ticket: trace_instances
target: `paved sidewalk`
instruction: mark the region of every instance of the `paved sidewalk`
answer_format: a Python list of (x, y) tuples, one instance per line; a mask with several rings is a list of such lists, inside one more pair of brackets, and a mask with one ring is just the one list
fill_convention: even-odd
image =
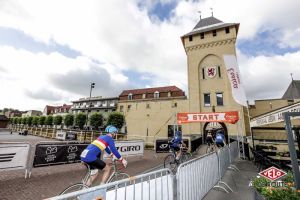
[(233, 192), (227, 193), (222, 190), (218, 189), (214, 189), (210, 190), (208, 194), (204, 197), (204, 200), (254, 200), (254, 193), (251, 187), (249, 187), (249, 184), (252, 178), (256, 177), (258, 175), (258, 171), (251, 161), (246, 160), (242, 160), (235, 163), (235, 164), (239, 169), (239, 171), (227, 170), (223, 178), (222, 177), (222, 181), (227, 183), (233, 190)]
[[(33, 168), (31, 178), (24, 179), (24, 174), (25, 170), (3, 171), (0, 172), (0, 200), (14, 200), (23, 199), (38, 200), (56, 196), (68, 186), (75, 183), (80, 182), (85, 173), (85, 167), (78, 163), (74, 164), (60, 165), (47, 167)], [(128, 168), (124, 171), (132, 176), (136, 175), (162, 164), (166, 154), (155, 154), (155, 151), (151, 150), (144, 150), (144, 157), (128, 158)], [(35, 144), (40, 141), (51, 140), (44, 138), (30, 135), (26, 136), (18, 135), (18, 133), (13, 133), (12, 135), (6, 131), (0, 131), (0, 142), (28, 142), (31, 144)]]

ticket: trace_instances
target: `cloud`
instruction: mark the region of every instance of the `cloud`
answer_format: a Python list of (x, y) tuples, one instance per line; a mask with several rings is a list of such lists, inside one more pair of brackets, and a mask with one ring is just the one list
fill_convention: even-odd
[(32, 91), (26, 90), (24, 91), (25, 95), (26, 95), (31, 98), (34, 99), (40, 100), (53, 101), (57, 101), (62, 100), (62, 95), (60, 94), (45, 88), (46, 89), (36, 91)]
[(81, 69), (68, 72), (67, 74), (53, 74), (49, 75), (50, 83), (60, 89), (64, 90), (84, 96), (88, 96), (90, 91), (90, 83), (95, 83), (95, 87), (93, 90), (93, 96), (101, 96), (105, 97), (112, 96), (118, 96), (123, 89), (127, 88), (132, 87), (127, 81), (119, 81), (112, 79), (112, 76), (106, 69), (95, 66), (92, 66), (86, 70), (81, 70)]

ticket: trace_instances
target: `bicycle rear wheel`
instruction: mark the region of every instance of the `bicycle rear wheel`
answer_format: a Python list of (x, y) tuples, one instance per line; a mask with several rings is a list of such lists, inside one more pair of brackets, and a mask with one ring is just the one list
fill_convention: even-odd
[(167, 156), (166, 157), (164, 161), (164, 168), (168, 168), (173, 172), (175, 173), (177, 165), (177, 163), (174, 155), (170, 154)]
[[(90, 188), (88, 186), (82, 183), (78, 183), (73, 185), (72, 185), (68, 187), (61, 193), (60, 194), (60, 195), (69, 193), (77, 191), (84, 189)], [(78, 199), (75, 197), (73, 198), (67, 198), (70, 199)]]
[(108, 183), (113, 182), (124, 179), (131, 177), (127, 174), (125, 173), (115, 173), (115, 174), (109, 181), (108, 179)]

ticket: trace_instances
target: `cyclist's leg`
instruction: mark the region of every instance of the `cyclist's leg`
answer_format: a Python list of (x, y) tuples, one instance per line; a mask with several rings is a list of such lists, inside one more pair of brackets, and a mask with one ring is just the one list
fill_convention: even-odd
[[(95, 169), (102, 170), (103, 172), (102, 178), (101, 179), (101, 183), (105, 183), (108, 178), (108, 175), (109, 177), (111, 167), (109, 165), (105, 165), (107, 164), (99, 158), (96, 159), (96, 160), (90, 163), (87, 163), (90, 165), (91, 169)], [(91, 176), (92, 180), (91, 179), (91, 183), (94, 181), (97, 176)], [(98, 176), (98, 173), (97, 174)]]

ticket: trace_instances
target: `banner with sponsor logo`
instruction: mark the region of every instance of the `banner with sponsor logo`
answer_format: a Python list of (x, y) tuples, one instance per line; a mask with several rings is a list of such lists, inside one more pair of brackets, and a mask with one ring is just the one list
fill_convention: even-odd
[(246, 106), (247, 106), (247, 101), (244, 89), (242, 84), (241, 81), (240, 73), (238, 67), (236, 57), (235, 55), (224, 55), (223, 57), (226, 68), (229, 81), (230, 81), (232, 92), (233, 97), (236, 102), (241, 105)]
[(67, 139), (66, 138), (66, 131), (61, 130), (57, 130), (56, 135), (56, 139), (63, 140)]
[(62, 164), (67, 164), (76, 162), (80, 162), (80, 155), (82, 151), (86, 148), (88, 144), (68, 143), (43, 143), (41, 144), (37, 144), (36, 147), (34, 160), (33, 165), (33, 167), (37, 167)]
[(24, 143), (0, 143), (0, 171), (3, 170), (10, 170), (25, 169), (27, 166), (27, 162), (29, 158), (29, 156), (30, 144)]
[(228, 112), (223, 112), (205, 113), (178, 113), (177, 116), (177, 120), (178, 124), (184, 123), (199, 122), (225, 122), (229, 123), (234, 124), (239, 120), (239, 116), (237, 111), (230, 111)]
[[(264, 115), (251, 119), (250, 124), (251, 127), (257, 127), (266, 125), (274, 123), (283, 122), (284, 120), (284, 118), (283, 113), (288, 112), (300, 112), (300, 103), (298, 103), (282, 108)], [(295, 119), (300, 118), (300, 117), (294, 117), (290, 119)]]
[[(133, 141), (127, 140), (129, 141), (116, 141), (115, 144), (116, 148), (122, 156), (128, 157), (130, 156), (134, 156), (143, 155), (144, 153), (144, 141), (142, 140), (131, 140)], [(109, 155), (105, 153), (104, 156), (104, 158), (107, 158)]]

